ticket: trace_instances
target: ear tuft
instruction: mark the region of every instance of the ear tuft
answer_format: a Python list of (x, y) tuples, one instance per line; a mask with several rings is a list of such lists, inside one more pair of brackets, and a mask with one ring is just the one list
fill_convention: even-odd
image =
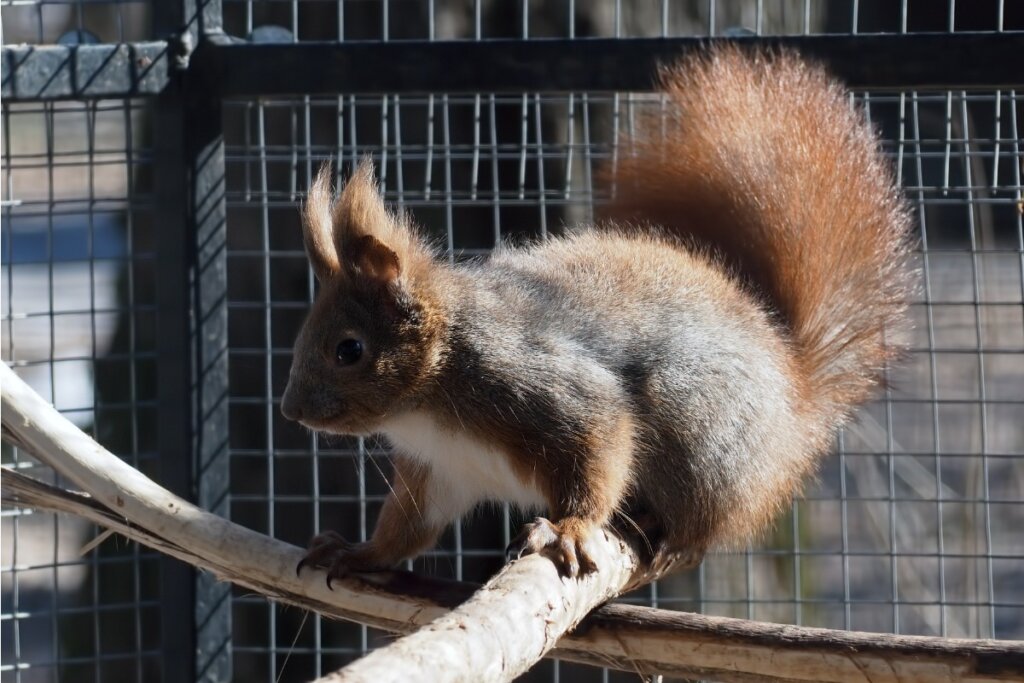
[(378, 235), (388, 233), (392, 219), (386, 208), (376, 182), (373, 163), (371, 157), (365, 157), (354, 170), (347, 182), (333, 210), (333, 222), (335, 230), (335, 246), (338, 254), (345, 254), (347, 240), (355, 240), (361, 235)]
[(303, 210), (303, 235), (306, 251), (312, 267), (317, 278), (322, 281), (337, 273), (340, 269), (334, 234), (332, 218), (333, 192), (332, 194), (333, 176), (331, 162), (326, 162), (321, 167), (308, 193)]
[(384, 282), (391, 282), (401, 277), (414, 281), (428, 272), (433, 260), (432, 252), (423, 244), (407, 216), (393, 214), (387, 209), (375, 179), (373, 161), (367, 156), (354, 170), (332, 210), (334, 251), (343, 269), (350, 273)]
[(398, 256), (394, 251), (372, 235), (363, 235), (355, 240), (349, 248), (348, 256), (351, 260), (352, 265), (365, 275), (383, 283), (393, 282), (401, 275), (401, 264)]

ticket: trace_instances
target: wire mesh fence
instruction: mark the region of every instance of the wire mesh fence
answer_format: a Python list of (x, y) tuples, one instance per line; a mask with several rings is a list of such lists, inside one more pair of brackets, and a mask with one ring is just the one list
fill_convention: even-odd
[[(620, 0), (559, 0), (555, 2), (476, 0), (223, 0), (223, 29), (232, 35), (248, 36), (258, 29), (265, 37), (273, 26), (289, 31), (293, 40), (351, 40), (458, 39), (582, 37), (589, 35), (631, 37), (712, 36), (739, 29), (762, 35), (831, 33), (840, 34), (937, 31), (998, 31), (1019, 29), (1020, 9), (1007, 0), (980, 0), (976, 2), (909, 0), (887, 3), (865, 0), (655, 0), (637, 3)], [(3, 0), (5, 43), (47, 44), (69, 41), (116, 43), (142, 40), (154, 36), (150, 19), (151, 0)]]
[[(890, 389), (843, 432), (815, 480), (768, 535), (744, 550), (713, 554), (697, 569), (670, 577), (623, 599), (661, 607), (813, 626), (960, 637), (1024, 638), (1024, 426), (1024, 231), (1022, 227), (1022, 108), (1019, 90), (860, 91), (855, 96), (877, 125), (920, 227), (921, 290), (912, 310), (917, 327), (910, 354), (890, 375)], [(316, 288), (302, 249), (298, 206), (319, 163), (332, 160), (341, 177), (363, 155), (373, 156), (388, 201), (410, 213), (451, 260), (484, 257), (497, 245), (555, 236), (593, 218), (603, 199), (595, 172), (625, 152), (618, 140), (640, 110), (661, 107), (660, 99), (640, 92), (428, 93), (412, 89), (390, 94), (349, 93), (227, 100), (218, 123), (224, 134), (226, 374), (225, 468), (197, 466), (193, 489), (214, 485), (217, 508), (238, 522), (299, 545), (324, 528), (364, 540), (386, 491), (387, 444), (373, 440), (315, 437), (278, 414), (294, 338)], [(149, 475), (160, 476), (159, 323), (173, 313), (157, 307), (158, 215), (173, 210), (157, 196), (153, 98), (3, 103), (2, 358), (74, 421)], [(813, 2), (527, 2), (362, 0), (286, 2), (224, 0), (224, 30), (263, 41), (717, 35), (734, 26), (764, 34), (1008, 30), (1024, 26), (1011, 3)], [(89, 548), (99, 530), (73, 520), (5, 508), (2, 519), (1, 677), (4, 681), (157, 680), (166, 677), (165, 606), (175, 598), (160, 581), (160, 559), (113, 538)], [(195, 611), (227, 609), (231, 619), (185, 624), (214, 642), (195, 679), (305, 680), (348, 662), (389, 637), (365, 627), (320, 619), (235, 590), (225, 604), (204, 605), (200, 588)], [(70, 31), (80, 44), (85, 31), (105, 42), (155, 37), (146, 3), (2, 2), (5, 42), (53, 43)], [(448, 531), (439, 546), (411, 565), (420, 571), (479, 582), (503, 564), (503, 549), (523, 519), (515, 509), (488, 507)], [(537, 666), (527, 680), (627, 680), (624, 675), (549, 662)], [(54, 474), (4, 445), (3, 463), (51, 481)]]
[[(149, 157), (141, 132), (145, 104), (139, 100), (4, 105), (2, 280), (3, 360), (74, 422), (143, 471), (155, 473), (155, 321)], [(1, 624), (3, 680), (150, 680), (159, 675), (155, 554), (130, 544), (108, 543), (82, 554), (99, 530), (76, 519), (5, 508), (2, 519), (3, 614)], [(54, 473), (4, 444), (4, 465), (53, 483)]]
[(1002, 31), (1020, 21), (1019, 9), (1004, 0), (984, 0), (975, 3), (908, 0), (887, 3), (855, 0), (656, 0), (629, 3), (622, 0), (560, 0), (553, 2), (522, 0), (499, 2), (492, 0), (312, 0), (224, 0), (224, 28), (233, 35), (250, 35), (258, 29), (266, 35), (269, 25), (287, 31), (294, 40), (421, 40), (518, 38), (531, 39), (597, 36), (638, 37), (712, 36), (740, 30), (763, 35), (891, 33), (930, 31)]
[[(1018, 526), (1024, 521), (1021, 419), (1024, 415), (1024, 322), (1022, 310), (1019, 113), (1017, 94), (945, 93), (860, 94), (857, 99), (887, 136), (884, 143), (921, 225), (920, 263), (926, 278), (913, 310), (918, 328), (908, 360), (891, 372), (891, 389), (843, 433), (817, 479), (769, 536), (743, 552), (716, 553), (699, 569), (663, 580), (626, 599), (670, 608), (824, 627), (968, 637), (1020, 638), (1024, 630)], [(314, 292), (302, 247), (297, 204), (314, 170), (326, 159), (344, 168), (368, 153), (375, 158), (387, 200), (409, 211), (453, 260), (483, 255), (500, 242), (544, 237), (591, 218), (603, 198), (591, 182), (599, 165), (615, 162), (617, 137), (640, 109), (662, 105), (649, 95), (377, 96), (232, 102), (226, 111), (228, 188), (230, 318), (232, 423), (250, 426), (231, 443), (232, 481), (246, 488), (231, 495), (234, 518), (297, 543), (326, 527), (363, 540), (386, 491), (382, 443), (316, 437), (278, 417), (277, 406), (290, 363), (290, 330), (297, 329)], [(237, 597), (236, 628), (252, 629), (253, 647), (235, 648), (236, 671), (263, 676), (276, 654), (307, 653), (311, 676), (326, 656), (336, 663), (373, 640), (366, 632), (339, 641), (328, 622), (313, 622), (254, 598)], [(491, 509), (452, 529), (439, 548), (415, 562), (414, 569), (480, 581), (500, 566), (509, 536), (522, 520), (508, 509)]]

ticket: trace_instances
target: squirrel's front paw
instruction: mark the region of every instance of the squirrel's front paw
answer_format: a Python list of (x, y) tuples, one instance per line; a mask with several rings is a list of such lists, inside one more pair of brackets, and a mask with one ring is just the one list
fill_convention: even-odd
[(296, 573), (299, 574), (304, 566), (320, 567), (326, 569), (326, 579), (328, 587), (331, 588), (332, 580), (343, 578), (352, 573), (379, 571), (388, 568), (385, 564), (375, 559), (372, 547), (367, 543), (353, 543), (346, 541), (338, 532), (328, 531), (313, 537), (306, 554), (296, 567)]
[(534, 553), (542, 553), (549, 557), (555, 564), (561, 574), (572, 578), (596, 571), (596, 566), (585, 547), (589, 538), (598, 528), (593, 523), (577, 518), (566, 518), (555, 524), (544, 517), (537, 517), (533, 522), (526, 524), (520, 534), (509, 544), (506, 553), (510, 560)]

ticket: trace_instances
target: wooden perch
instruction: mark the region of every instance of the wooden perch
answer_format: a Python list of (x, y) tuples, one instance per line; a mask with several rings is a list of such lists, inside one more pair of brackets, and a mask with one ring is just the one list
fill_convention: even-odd
[(77, 515), (218, 576), (282, 602), (396, 632), (419, 631), (367, 656), (326, 680), (410, 680), (429, 670), (432, 680), (508, 680), (545, 655), (636, 672), (742, 683), (753, 681), (918, 682), (962, 681), (971, 683), (1020, 680), (1024, 672), (1024, 641), (965, 640), (859, 633), (769, 624), (622, 605), (605, 605), (587, 616), (574, 634), (563, 636), (593, 605), (614, 596), (633, 575), (637, 561), (628, 545), (609, 535), (599, 543), (599, 573), (580, 582), (559, 579), (550, 561), (535, 555), (510, 564), (475, 594), (473, 586), (394, 571), (336, 582), (334, 591), (328, 589), (322, 571), (293, 571), (304, 550), (244, 528), (199, 509), (163, 489), (94, 442), (42, 400), (6, 366), (0, 368), (4, 436), (62, 474), (89, 495), (60, 490), (5, 469), (2, 482), (4, 502)]

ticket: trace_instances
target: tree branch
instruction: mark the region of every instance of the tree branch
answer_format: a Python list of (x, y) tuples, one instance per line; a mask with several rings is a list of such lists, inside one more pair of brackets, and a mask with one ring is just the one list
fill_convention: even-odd
[(534, 555), (508, 565), (471, 599), (475, 586), (392, 571), (336, 582), (334, 592), (328, 589), (321, 571), (293, 572), (304, 551), (213, 516), (166, 491), (81, 433), (4, 366), (0, 368), (4, 435), (91, 495), (63, 491), (5, 469), (2, 478), (4, 502), (77, 515), (275, 600), (389, 630), (406, 633), (433, 622), (429, 627), (376, 652), (339, 673), (333, 680), (405, 680), (428, 669), (439, 680), (506, 680), (529, 667), (557, 642), (551, 656), (641, 673), (713, 679), (728, 683), (813, 681), (902, 682), (915, 680), (980, 682), (1019, 680), (1024, 668), (1024, 641), (962, 640), (860, 633), (767, 624), (622, 605), (605, 605), (588, 616), (574, 635), (562, 636), (592, 605), (611, 597), (630, 579), (638, 563), (629, 546), (611, 535), (600, 541), (598, 574), (578, 582), (559, 579), (551, 562)]

